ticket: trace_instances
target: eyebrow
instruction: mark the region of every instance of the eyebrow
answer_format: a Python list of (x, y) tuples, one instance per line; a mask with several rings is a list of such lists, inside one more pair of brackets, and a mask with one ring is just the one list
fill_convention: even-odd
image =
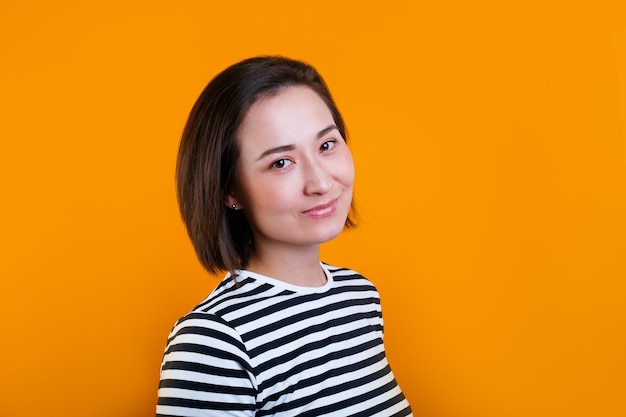
[[(265, 151), (257, 158), (257, 161), (262, 159), (269, 155), (280, 153), (286, 151), (294, 150), (296, 145), (290, 144), (284, 145), (272, 148)], [(337, 126), (333, 124), (326, 127), (318, 132), (316, 136), (316, 140), (320, 139), (330, 132), (334, 130), (339, 130)]]

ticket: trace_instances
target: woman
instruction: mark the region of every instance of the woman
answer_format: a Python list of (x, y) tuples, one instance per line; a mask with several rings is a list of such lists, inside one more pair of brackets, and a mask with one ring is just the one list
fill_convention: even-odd
[(320, 244), (336, 237), (344, 227), (355, 226), (352, 205), (354, 166), (346, 141), (346, 126), (324, 82), (314, 68), (301, 62), (279, 57), (261, 57), (245, 60), (226, 69), (210, 82), (193, 107), (181, 140), (177, 168), (178, 195), (182, 216), (200, 261), (209, 272), (230, 271), (216, 289), (199, 305), (177, 322), (168, 340), (162, 364), (157, 416), (402, 416), (411, 415), (411, 409), (394, 378), (385, 356), (380, 298), (373, 285), (354, 271), (325, 265), (319, 261)]

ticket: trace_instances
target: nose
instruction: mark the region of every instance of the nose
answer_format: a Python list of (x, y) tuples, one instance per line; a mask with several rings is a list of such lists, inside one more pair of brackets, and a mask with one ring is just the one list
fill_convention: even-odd
[(332, 183), (332, 177), (325, 166), (320, 161), (310, 160), (312, 161), (307, 161), (304, 172), (304, 193), (307, 195), (321, 195), (326, 193), (331, 189)]

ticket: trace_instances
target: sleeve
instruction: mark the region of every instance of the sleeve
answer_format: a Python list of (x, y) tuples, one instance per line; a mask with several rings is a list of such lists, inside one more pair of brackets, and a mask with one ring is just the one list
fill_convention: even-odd
[(384, 322), (380, 295), (374, 283), (368, 280), (372, 288), (373, 294), (373, 308), (377, 321), (377, 331), (379, 331), (380, 337), (382, 340), (384, 337)]
[(171, 333), (166, 346), (161, 369), (156, 417), (174, 416), (197, 417), (212, 416), (245, 417), (254, 416), (256, 407), (256, 384), (252, 367), (245, 347), (238, 333), (219, 317), (206, 313), (194, 312), (178, 321)]

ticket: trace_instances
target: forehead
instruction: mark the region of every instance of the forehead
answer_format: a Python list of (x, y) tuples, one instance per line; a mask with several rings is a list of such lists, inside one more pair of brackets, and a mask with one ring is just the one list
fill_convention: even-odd
[(313, 137), (321, 130), (334, 122), (330, 109), (318, 94), (307, 86), (298, 85), (286, 88), (275, 94), (262, 97), (251, 106), (244, 117), (238, 132), (239, 145), (244, 147), (268, 141), (274, 143), (281, 144), (286, 141), (296, 141)]

